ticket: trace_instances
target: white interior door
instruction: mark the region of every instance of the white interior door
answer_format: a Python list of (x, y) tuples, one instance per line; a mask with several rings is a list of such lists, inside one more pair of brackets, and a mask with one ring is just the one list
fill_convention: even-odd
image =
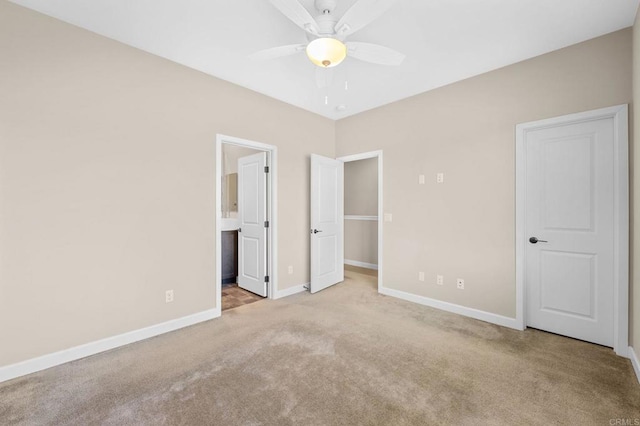
[(344, 163), (341, 161), (312, 154), (311, 159), (311, 252), (311, 273), (310, 292), (314, 293), (344, 280)]
[(612, 118), (577, 123), (557, 125), (527, 132), (525, 138), (526, 166), (526, 256), (525, 260), (526, 320), (528, 326), (612, 347), (614, 340), (614, 224), (614, 123)]
[(265, 169), (266, 163), (266, 153), (262, 152), (254, 155), (243, 157), (238, 160), (238, 211), (239, 221), (238, 244), (238, 273), (237, 282), (240, 287), (263, 297), (267, 297), (267, 279), (266, 267), (267, 263), (266, 236), (267, 205), (266, 198), (267, 193), (266, 188), (267, 182)]

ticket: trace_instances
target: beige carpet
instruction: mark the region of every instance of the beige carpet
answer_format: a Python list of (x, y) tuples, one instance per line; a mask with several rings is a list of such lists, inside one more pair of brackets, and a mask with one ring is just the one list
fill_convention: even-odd
[(541, 424), (610, 425), (616, 419), (640, 419), (640, 389), (628, 360), (615, 356), (610, 349), (533, 330), (518, 332), (379, 295), (375, 291), (375, 277), (349, 272), (344, 283), (314, 295), (306, 293), (275, 301), (267, 300), (225, 312), (221, 318), (8, 382), (0, 385), (0, 424), (145, 425), (310, 425)]

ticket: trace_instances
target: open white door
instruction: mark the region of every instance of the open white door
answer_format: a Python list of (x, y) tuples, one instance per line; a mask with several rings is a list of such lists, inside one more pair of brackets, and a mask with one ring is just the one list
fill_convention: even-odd
[(267, 218), (266, 185), (266, 153), (262, 152), (251, 156), (243, 157), (238, 160), (238, 212), (240, 228), (238, 234), (238, 275), (237, 280), (239, 287), (264, 297), (267, 297), (267, 286), (266, 259), (267, 255), (266, 244), (266, 222)]
[(344, 163), (341, 161), (312, 154), (311, 159), (311, 263), (311, 273), (310, 292), (314, 293), (344, 280), (344, 201), (343, 197), (344, 173)]
[(526, 322), (528, 326), (608, 346), (614, 344), (615, 232), (614, 140), (615, 130), (613, 117), (598, 120), (564, 123), (529, 131), (525, 136), (526, 162), (526, 291)]

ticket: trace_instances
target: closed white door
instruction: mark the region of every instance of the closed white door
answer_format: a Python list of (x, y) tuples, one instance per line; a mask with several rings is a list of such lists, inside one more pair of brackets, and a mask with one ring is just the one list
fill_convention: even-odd
[(314, 293), (344, 280), (344, 187), (344, 163), (337, 160), (312, 154), (311, 159), (311, 210), (310, 214), (311, 232), (311, 273), (310, 292)]
[(614, 123), (612, 118), (558, 125), (527, 132), (525, 136), (526, 168), (526, 244), (525, 275), (526, 297), (526, 322), (528, 326), (607, 346), (613, 346), (614, 340), (614, 200)]
[(238, 213), (239, 219), (238, 246), (238, 275), (237, 280), (239, 287), (264, 297), (267, 297), (267, 276), (266, 269), (267, 261), (266, 238), (266, 225), (267, 215), (266, 188), (267, 182), (265, 169), (266, 165), (266, 153), (260, 153), (249, 156), (243, 157), (238, 160)]

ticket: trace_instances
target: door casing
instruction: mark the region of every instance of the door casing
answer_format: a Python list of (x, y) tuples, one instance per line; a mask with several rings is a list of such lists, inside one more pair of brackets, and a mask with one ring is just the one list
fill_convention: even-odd
[(520, 124), (516, 126), (516, 322), (523, 331), (526, 327), (526, 308), (525, 293), (526, 280), (525, 259), (527, 235), (525, 234), (526, 192), (526, 172), (527, 162), (525, 144), (527, 132), (562, 125), (609, 118), (614, 120), (614, 210), (614, 275), (614, 350), (618, 355), (627, 357), (629, 352), (628, 340), (629, 318), (629, 209), (628, 132), (628, 105), (621, 105)]
[(222, 145), (226, 144), (244, 147), (268, 153), (269, 172), (267, 178), (267, 207), (269, 226), (267, 233), (267, 248), (268, 252), (267, 269), (269, 275), (268, 298), (276, 299), (278, 291), (278, 274), (277, 270), (278, 254), (277, 230), (278, 226), (277, 204), (278, 196), (277, 180), (278, 160), (276, 146), (220, 134), (216, 134), (216, 233), (215, 237), (216, 243), (216, 270), (215, 274), (216, 300), (216, 309), (219, 315), (221, 310), (222, 284), (221, 240), (222, 232), (221, 222), (222, 218)]

